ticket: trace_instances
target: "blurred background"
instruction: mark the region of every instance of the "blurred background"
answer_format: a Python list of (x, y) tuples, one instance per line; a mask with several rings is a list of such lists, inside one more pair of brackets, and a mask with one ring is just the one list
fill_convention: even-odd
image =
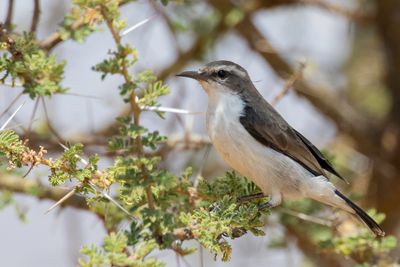
[[(144, 113), (142, 122), (150, 129), (157, 129), (169, 137), (173, 147), (163, 161), (165, 167), (177, 173), (189, 165), (206, 177), (213, 177), (229, 169), (213, 150), (208, 151), (204, 112), (207, 104), (206, 95), (195, 81), (174, 77), (180, 70), (194, 70), (211, 61), (222, 59), (233, 61), (247, 69), (255, 85), (266, 99), (271, 102), (291, 125), (334, 158), (335, 164), (350, 182), (350, 186), (334, 180), (345, 192), (354, 192), (363, 207), (374, 207), (387, 216), (382, 226), (388, 234), (399, 235), (400, 167), (400, 2), (396, 0), (311, 0), (189, 1), (185, 3), (171, 2), (165, 7), (160, 2), (139, 0), (125, 5), (120, 9), (129, 26), (151, 19), (125, 36), (122, 40), (138, 49), (139, 59), (131, 72), (151, 69), (171, 87), (171, 94), (161, 99), (162, 106), (191, 111), (196, 114), (179, 114), (167, 113), (164, 121), (151, 112)], [(116, 129), (115, 117), (124, 113), (128, 108), (121, 98), (117, 89), (122, 79), (108, 76), (103, 82), (99, 74), (90, 69), (103, 59), (114, 45), (111, 35), (104, 29), (91, 35), (82, 43), (67, 40), (52, 47), (51, 52), (68, 61), (62, 84), (70, 90), (65, 94), (45, 98), (46, 114), (44, 106), (24, 95), (16, 100), (15, 105), (26, 103), (11, 124), (23, 132), (32, 129), (29, 142), (35, 145), (44, 144), (49, 153), (56, 155), (63, 150), (49, 133), (47, 121), (62, 138), (72, 143), (83, 143), (87, 154), (98, 153), (103, 157), (100, 166), (108, 167), (107, 152), (101, 147)], [(0, 213), (0, 261), (2, 266), (76, 266), (82, 244), (101, 243), (105, 232), (101, 222), (91, 213), (72, 207), (66, 207), (44, 214), (54, 201), (16, 193), (11, 200), (3, 194), (2, 203), (8, 203)], [(314, 249), (300, 233), (277, 224), (268, 226), (266, 237), (245, 236), (233, 242), (233, 257), (228, 264), (213, 260), (213, 256), (204, 250), (183, 259), (168, 251), (162, 251), (154, 255), (168, 262), (168, 266), (310, 266), (309, 256), (316, 257), (327, 266), (349, 266), (338, 260), (315, 254)], [(55, 32), (72, 6), (70, 1), (40, 0), (41, 13), (36, 32), (38, 40), (45, 40)], [(0, 21), (6, 23), (12, 5), (12, 23), (16, 24), (15, 33), (30, 30), (35, 1), (0, 0)], [(0, 113), (24, 90), (20, 87), (12, 87), (0, 84)], [(286, 237), (287, 246), (280, 248), (269, 247), (271, 239), (282, 235)], [(25, 179), (38, 179), (44, 182), (48, 179), (44, 171), (35, 170)], [(10, 190), (0, 177), (0, 189)]]

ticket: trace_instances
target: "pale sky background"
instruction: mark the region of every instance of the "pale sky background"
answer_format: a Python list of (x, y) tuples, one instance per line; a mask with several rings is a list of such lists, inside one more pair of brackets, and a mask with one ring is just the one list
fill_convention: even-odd
[[(19, 220), (12, 207), (0, 211), (0, 264), (7, 267), (18, 266), (64, 267), (75, 266), (81, 244), (100, 244), (105, 234), (102, 225), (94, 215), (70, 208), (54, 211), (49, 214), (43, 214), (51, 205), (51, 201), (38, 201), (31, 197), (17, 196), (16, 199), (27, 212), (28, 223), (24, 223)], [(335, 87), (345, 86), (345, 81), (340, 72), (341, 67), (346, 62), (352, 37), (352, 28), (345, 19), (314, 8), (292, 8), (261, 12), (256, 15), (254, 21), (263, 33), (282, 54), (293, 62), (307, 62), (306, 76), (318, 82)], [(124, 104), (119, 95), (117, 87), (121, 82), (120, 78), (108, 77), (103, 83), (100, 79), (100, 74), (91, 71), (91, 67), (105, 58), (108, 50), (116, 48), (108, 31), (104, 30), (90, 36), (84, 44), (68, 41), (58, 46), (54, 51), (60, 59), (67, 59), (68, 63), (66, 67), (64, 85), (71, 88), (70, 92), (98, 96), (100, 100), (67, 95), (53, 97), (48, 103), (51, 119), (63, 136), (67, 138), (108, 125), (123, 108)], [(267, 249), (268, 237), (280, 232), (278, 227), (268, 227), (266, 237), (254, 237), (250, 234), (233, 241), (233, 256), (230, 262), (213, 261), (213, 256), (204, 251), (205, 266), (299, 266), (303, 261), (303, 255), (292, 245), (287, 249)], [(265, 98), (270, 100), (281, 91), (283, 82), (273, 74), (267, 65), (255, 54), (234, 34), (229, 34), (219, 42), (204, 62), (195, 62), (186, 69), (196, 69), (207, 61), (225, 59), (238, 63), (247, 69), (252, 79)], [(171, 44), (171, 37), (161, 18), (157, 17), (149, 23), (126, 36), (123, 41), (137, 47), (140, 61), (135, 65), (134, 70), (142, 70), (148, 68), (159, 70), (173, 61), (176, 55)], [(336, 130), (303, 99), (289, 93), (277, 106), (278, 111), (297, 129), (319, 146), (328, 145)], [(207, 103), (206, 95), (195, 82), (187, 79), (179, 79), (172, 76), (167, 81), (171, 88), (171, 95), (163, 98), (162, 103), (168, 107), (176, 95), (185, 95), (179, 102), (179, 107), (197, 111), (204, 111)], [(42, 12), (38, 33), (39, 38), (43, 38), (55, 31), (64, 14), (70, 7), (69, 1), (42, 0)], [(155, 13), (146, 1), (141, 0), (123, 7), (123, 14), (131, 26)], [(18, 24), (18, 31), (25, 30), (29, 27), (33, 8), (32, 1), (16, 1), (14, 23)], [(143, 123), (151, 129), (156, 126), (166, 133), (181, 133), (183, 128), (168, 129), (164, 127), (173, 116), (167, 114), (167, 121), (160, 120), (153, 114), (146, 114)], [(0, 112), (22, 90), (0, 85)], [(17, 103), (27, 102), (17, 117), (18, 122), (28, 122), (33, 108), (33, 103), (26, 97)], [(176, 256), (170, 251), (164, 251), (153, 254), (168, 262), (167, 266), (176, 266)], [(194, 132), (205, 134), (204, 118), (200, 115), (194, 118)], [(185, 258), (186, 262), (181, 262), (181, 266), (200, 266), (199, 255), (195, 254)], [(4, 20), (8, 1), (0, 0), (0, 20)], [(40, 124), (44, 117), (43, 112), (38, 112), (36, 125)], [(174, 170), (180, 170), (183, 160), (174, 165)], [(348, 0), (335, 1), (340, 4), (348, 4)], [(183, 38), (183, 47), (188, 46), (187, 39)]]

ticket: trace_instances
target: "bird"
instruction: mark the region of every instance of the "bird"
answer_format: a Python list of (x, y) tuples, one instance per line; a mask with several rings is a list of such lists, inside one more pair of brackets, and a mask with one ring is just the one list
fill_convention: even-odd
[(330, 173), (344, 180), (343, 176), (336, 170), (328, 159), (306, 137), (296, 130), (266, 101), (253, 84), (247, 71), (239, 65), (233, 62), (225, 60), (219, 60), (208, 63), (197, 71), (187, 71), (181, 72), (176, 76), (190, 78), (198, 81), (207, 94), (208, 98), (208, 105), (206, 115), (206, 127), (211, 142), (220, 156), (235, 170), (255, 183), (262, 191), (261, 196), (268, 196), (268, 202), (262, 204), (259, 208), (272, 208), (280, 205), (283, 199), (290, 199), (309, 198), (330, 206), (349, 212), (357, 217), (377, 236), (384, 236), (385, 232), (366, 212), (342, 193), (329, 181), (327, 173)]

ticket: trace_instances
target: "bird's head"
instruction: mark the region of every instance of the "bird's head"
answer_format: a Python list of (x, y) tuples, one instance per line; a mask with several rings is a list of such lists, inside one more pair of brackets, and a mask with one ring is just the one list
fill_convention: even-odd
[(221, 60), (208, 63), (197, 71), (185, 71), (176, 75), (178, 76), (191, 78), (197, 80), (208, 94), (218, 91), (222, 93), (239, 93), (245, 88), (248, 83), (251, 83), (250, 79), (246, 70), (238, 64), (228, 61)]

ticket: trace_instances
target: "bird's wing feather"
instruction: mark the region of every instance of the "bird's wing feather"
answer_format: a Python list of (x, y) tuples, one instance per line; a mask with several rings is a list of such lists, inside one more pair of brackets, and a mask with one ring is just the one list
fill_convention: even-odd
[(320, 152), (318, 148), (312, 144), (309, 140), (300, 133), (294, 129), (293, 129), (297, 135), (307, 147), (311, 152), (317, 160), (322, 168), (335, 175), (346, 182), (348, 182), (346, 180), (341, 174), (336, 171), (331, 163), (328, 159), (324, 157), (324, 155)]
[(246, 105), (240, 119), (241, 123), (250, 134), (258, 141), (264, 145), (272, 148), (288, 156), (300, 164), (315, 175), (324, 175), (323, 168), (341, 178), (329, 162), (314, 145), (303, 136), (297, 132), (274, 110), (272, 106), (260, 97), (262, 102), (252, 106)]

